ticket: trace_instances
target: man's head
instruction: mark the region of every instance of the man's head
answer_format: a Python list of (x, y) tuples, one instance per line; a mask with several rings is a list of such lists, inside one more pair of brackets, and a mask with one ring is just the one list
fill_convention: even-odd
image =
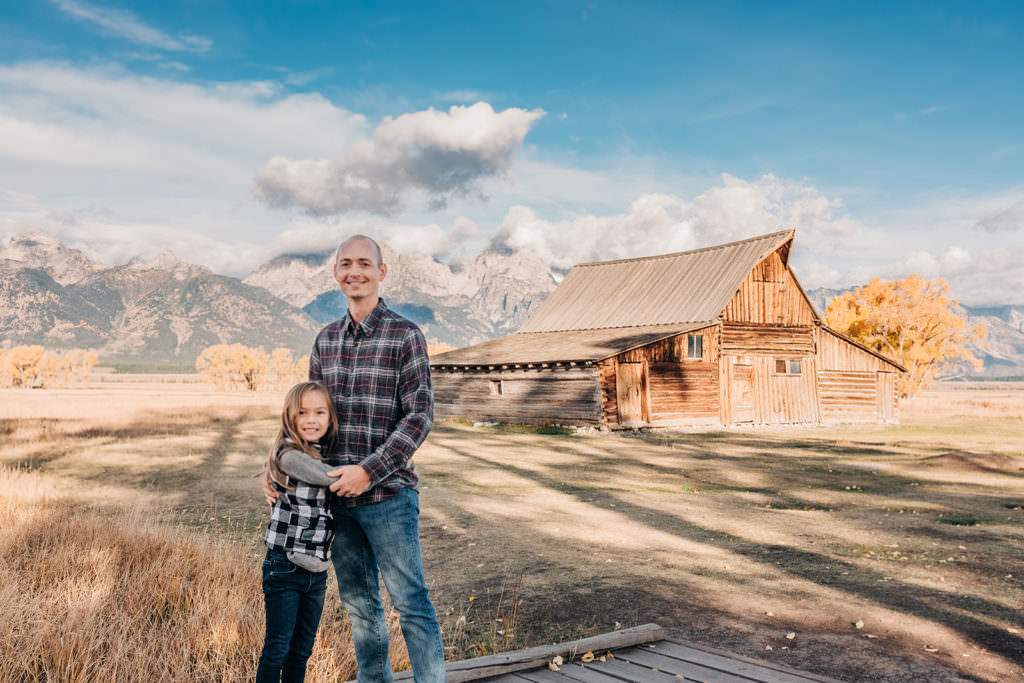
[(386, 275), (387, 267), (383, 262), (380, 246), (370, 237), (363, 235), (353, 235), (340, 244), (336, 253), (334, 275), (350, 304), (365, 302), (375, 305), (379, 295), (379, 283)]

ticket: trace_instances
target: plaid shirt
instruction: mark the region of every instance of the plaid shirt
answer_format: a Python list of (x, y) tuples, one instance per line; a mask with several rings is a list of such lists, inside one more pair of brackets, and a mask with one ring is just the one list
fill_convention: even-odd
[(358, 497), (336, 499), (349, 507), (380, 502), (391, 498), (403, 488), (416, 488), (418, 481), (411, 458), (430, 430), (433, 422), (433, 396), (425, 338), (415, 324), (391, 311), (382, 301), (356, 326), (349, 315), (324, 327), (317, 337), (310, 356), (309, 379), (325, 383), (337, 410), (339, 421), (337, 439), (327, 458), (331, 464), (363, 466), (370, 478), (370, 487)]
[(312, 556), (326, 561), (333, 537), (333, 519), (330, 511), (327, 487), (310, 484), (288, 475), (288, 484), (295, 488), (287, 489), (276, 482), (272, 483), (279, 496), (271, 510), (271, 518), (265, 537), (266, 545), (273, 550), (292, 551)]

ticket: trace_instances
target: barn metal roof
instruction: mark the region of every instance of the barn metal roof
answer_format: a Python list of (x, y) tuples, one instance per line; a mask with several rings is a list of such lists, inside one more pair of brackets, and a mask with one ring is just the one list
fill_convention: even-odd
[(749, 273), (758, 262), (793, 238), (794, 231), (788, 230), (721, 245), (691, 251), (648, 257), (576, 265), (521, 329), (520, 333), (532, 333), (675, 324), (714, 320), (724, 309)]
[(526, 365), (546, 363), (599, 361), (665, 338), (711, 325), (715, 321), (703, 321), (679, 325), (656, 325), (588, 330), (549, 332), (517, 333), (471, 346), (453, 350), (431, 357), (430, 362), (432, 367), (445, 366)]

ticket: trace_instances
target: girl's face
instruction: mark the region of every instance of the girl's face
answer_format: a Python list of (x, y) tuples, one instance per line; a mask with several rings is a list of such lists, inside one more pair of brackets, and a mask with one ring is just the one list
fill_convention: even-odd
[(294, 427), (298, 434), (309, 443), (315, 443), (327, 433), (330, 421), (330, 412), (327, 398), (322, 391), (315, 390), (305, 391), (300, 400), (300, 408), (294, 419)]

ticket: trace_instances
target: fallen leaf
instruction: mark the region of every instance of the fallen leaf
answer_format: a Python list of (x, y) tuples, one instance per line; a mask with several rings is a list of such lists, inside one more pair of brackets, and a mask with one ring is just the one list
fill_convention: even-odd
[(878, 637), (877, 635), (871, 634), (864, 634), (865, 637), (871, 639), (877, 639)]
[(595, 657), (592, 652), (588, 651), (581, 656), (581, 662), (588, 663), (594, 661)]
[(854, 623), (855, 628), (859, 629), (863, 629), (864, 623), (862, 620), (858, 620), (858, 621)]
[(547, 664), (550, 671), (559, 671), (561, 668), (552, 661)]
[(478, 599), (478, 597), (476, 596), (470, 596), (468, 600), (470, 601), (474, 601)]
[(553, 658), (552, 662), (556, 664), (557, 665), (562, 665), (564, 661), (562, 657), (558, 655), (557, 655)]
[(772, 646), (770, 645), (766, 645), (765, 648), (766, 651), (770, 651), (773, 650)]
[(938, 648), (931, 647), (926, 645), (925, 647), (924, 645), (924, 650), (931, 653), (939, 652)]
[(788, 632), (785, 637), (790, 640), (796, 639), (795, 638), (797, 633), (793, 632)]

